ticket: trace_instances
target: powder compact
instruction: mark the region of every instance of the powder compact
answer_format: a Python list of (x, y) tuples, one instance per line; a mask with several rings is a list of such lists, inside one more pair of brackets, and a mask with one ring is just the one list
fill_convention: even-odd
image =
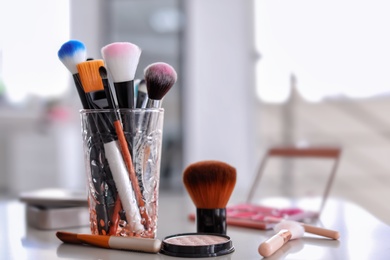
[(169, 236), (164, 238), (161, 248), (160, 253), (171, 256), (180, 257), (188, 257), (192, 258), (205, 257), (214, 257), (229, 254), (235, 251), (232, 241), (231, 241), (229, 236), (217, 234), (201, 233), (185, 233)]

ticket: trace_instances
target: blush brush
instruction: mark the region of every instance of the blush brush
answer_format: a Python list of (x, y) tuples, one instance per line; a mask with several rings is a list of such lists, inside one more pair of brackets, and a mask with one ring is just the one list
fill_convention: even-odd
[(64, 43), (60, 48), (58, 52), (58, 57), (60, 60), (70, 72), (72, 74), (75, 85), (81, 102), (84, 109), (90, 108), (82, 86), (77, 68), (77, 64), (86, 61), (87, 57), (86, 47), (83, 43), (77, 40), (71, 40)]
[(148, 101), (146, 107), (149, 108), (161, 108), (161, 103), (163, 98), (172, 87), (177, 80), (177, 74), (174, 68), (168, 64), (163, 62), (157, 62), (149, 65), (144, 69), (144, 77), (146, 85), (148, 97)]
[[(147, 90), (147, 99), (146, 108), (161, 108), (162, 100), (175, 83), (177, 80), (177, 74), (174, 68), (168, 64), (163, 62), (158, 62), (148, 65), (144, 70), (144, 78)], [(151, 112), (150, 117), (145, 119), (148, 125), (147, 130), (148, 135), (154, 129), (154, 125), (157, 120)]]
[(137, 45), (127, 42), (115, 42), (105, 46), (101, 49), (101, 53), (107, 69), (111, 76), (114, 86), (119, 108), (127, 108), (134, 109), (134, 80), (136, 71), (141, 53), (141, 49)]
[[(135, 97), (134, 82), (135, 75), (141, 53), (141, 49), (135, 44), (128, 42), (114, 42), (101, 48), (101, 53), (107, 69), (112, 79), (119, 108), (124, 109), (135, 109), (134, 101)], [(131, 136), (134, 130), (135, 132), (134, 121), (130, 113), (129, 117), (123, 116), (122, 118), (123, 128), (126, 133), (130, 133)], [(128, 142), (130, 149), (130, 153), (133, 154), (133, 142)]]
[(236, 169), (229, 164), (218, 161), (211, 160), (207, 161), (202, 161), (191, 164), (183, 171), (183, 180), (186, 190), (197, 208), (196, 212), (197, 232), (202, 233), (211, 233), (226, 234), (226, 230), (227, 226), (226, 221), (226, 207), (236, 183)]

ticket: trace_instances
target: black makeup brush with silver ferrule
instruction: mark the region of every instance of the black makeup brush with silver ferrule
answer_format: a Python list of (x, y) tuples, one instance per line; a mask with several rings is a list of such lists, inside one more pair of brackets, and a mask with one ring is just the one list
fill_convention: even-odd
[(207, 161), (202, 161), (191, 164), (184, 170), (183, 177), (183, 181), (186, 189), (197, 209), (196, 212), (197, 232), (202, 233), (211, 233), (226, 234), (227, 229), (226, 216), (226, 207), (236, 183), (236, 169), (229, 164), (218, 161), (211, 160)]
[[(177, 80), (177, 74), (174, 68), (168, 64), (163, 62), (158, 62), (148, 65), (144, 70), (144, 77), (146, 85), (148, 97), (146, 108), (161, 108), (162, 100), (175, 83)], [(155, 127), (157, 120), (155, 113), (150, 113), (146, 119), (145, 119), (148, 125), (147, 130), (148, 134), (152, 132)], [(139, 120), (142, 121), (143, 119)]]

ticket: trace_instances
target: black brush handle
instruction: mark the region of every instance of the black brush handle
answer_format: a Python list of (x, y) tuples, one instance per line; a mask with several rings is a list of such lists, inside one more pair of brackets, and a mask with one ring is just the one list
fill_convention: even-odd
[(197, 228), (197, 232), (200, 233), (214, 233), (221, 234), (225, 235), (226, 233), (227, 228), (226, 217), (226, 208), (208, 209), (206, 209), (198, 208), (196, 214)]
[[(101, 162), (101, 155), (104, 151), (103, 150), (103, 146), (99, 139), (95, 141), (97, 142), (93, 142), (90, 151), (89, 163), (90, 165), (91, 175), (93, 187), (93, 190), (90, 189), (91, 195), (94, 199), (96, 204), (94, 209), (96, 213), (96, 223), (99, 235), (108, 234), (109, 228), (109, 218), (106, 205), (105, 191), (106, 181), (106, 176), (104, 173), (102, 165), (105, 162)], [(92, 141), (96, 138), (92, 137)]]
[(76, 88), (81, 102), (84, 109), (88, 109), (91, 108), (87, 100), (87, 98), (82, 85), (81, 82), (80, 78), (78, 73), (74, 74), (73, 73), (73, 77)]
[(134, 82), (132, 79), (131, 81), (121, 82), (116, 82), (114, 83), (115, 91), (117, 97), (118, 105), (119, 108), (126, 108), (133, 109), (134, 107)]
[(101, 90), (97, 91), (89, 92), (90, 97), (91, 95), (91, 100), (93, 103), (92, 107), (93, 106), (94, 106), (98, 109), (108, 109), (109, 107), (108, 101), (104, 90)]

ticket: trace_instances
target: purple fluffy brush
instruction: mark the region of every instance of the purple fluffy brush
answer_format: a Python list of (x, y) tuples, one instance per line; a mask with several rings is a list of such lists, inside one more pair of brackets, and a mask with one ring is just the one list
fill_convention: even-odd
[(151, 64), (145, 68), (144, 73), (144, 77), (146, 84), (148, 95), (148, 102), (146, 107), (151, 108), (160, 108), (163, 98), (172, 87), (177, 80), (177, 74), (174, 68), (168, 64), (163, 62), (158, 62)]

